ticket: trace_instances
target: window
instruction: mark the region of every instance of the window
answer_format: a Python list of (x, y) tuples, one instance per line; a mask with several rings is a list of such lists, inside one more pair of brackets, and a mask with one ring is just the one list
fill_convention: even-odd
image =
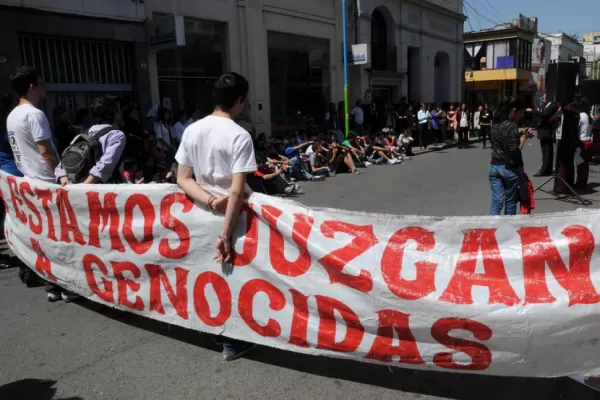
[(267, 36), (271, 115), (271, 120), (276, 126), (283, 125), (288, 119), (295, 118), (300, 111), (303, 116), (311, 115), (318, 120), (324, 116), (330, 99), (330, 63), (329, 40), (297, 35), (268, 31)]
[(161, 103), (164, 98), (169, 98), (172, 110), (197, 109), (204, 115), (212, 111), (213, 106), (212, 84), (226, 70), (226, 50), (227, 46), (226, 23), (196, 19), (184, 18), (186, 46), (162, 50), (158, 52), (156, 57)]

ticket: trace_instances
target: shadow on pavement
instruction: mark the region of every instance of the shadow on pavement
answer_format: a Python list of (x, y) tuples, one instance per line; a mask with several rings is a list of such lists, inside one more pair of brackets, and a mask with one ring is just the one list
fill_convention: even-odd
[(23, 379), (0, 386), (0, 399), (5, 400), (84, 400), (80, 397), (58, 398), (54, 396), (57, 390), (53, 387), (57, 382), (52, 380), (32, 379)]
[[(500, 377), (442, 372), (420, 371), (325, 357), (312, 356), (266, 347), (259, 347), (243, 357), (250, 360), (279, 367), (338, 380), (350, 381), (404, 392), (462, 400), (531, 400), (535, 399), (546, 400), (585, 400), (600, 399), (598, 393), (568, 378), (550, 379)], [(211, 339), (210, 335), (168, 324), (108, 307), (89, 301), (80, 301), (78, 305), (117, 321), (164, 336), (213, 351), (221, 351)]]

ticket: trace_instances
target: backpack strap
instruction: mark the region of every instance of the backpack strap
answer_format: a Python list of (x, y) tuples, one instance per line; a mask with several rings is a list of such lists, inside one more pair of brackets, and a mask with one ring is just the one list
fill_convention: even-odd
[(103, 128), (102, 129), (96, 132), (92, 135), (89, 133), (89, 129), (86, 134), (91, 138), (98, 140), (109, 133), (113, 131), (117, 131), (119, 130), (112, 126), (107, 127)]

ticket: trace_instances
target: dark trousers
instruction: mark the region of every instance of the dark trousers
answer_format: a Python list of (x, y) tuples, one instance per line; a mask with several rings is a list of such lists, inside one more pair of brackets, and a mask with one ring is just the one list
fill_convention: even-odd
[(486, 148), (486, 143), (490, 128), (490, 126), (488, 125), (482, 125), (480, 130), (481, 134), (481, 140), (483, 144), (483, 148)]
[(459, 131), (458, 146), (460, 148), (464, 148), (468, 147), (468, 141), (469, 143), (468, 134), (469, 128), (467, 127), (460, 127)]
[(440, 130), (438, 129), (432, 129), (433, 137), (433, 141), (435, 146), (436, 145), (437, 146), (440, 140)]
[(540, 137), (540, 142), (542, 153), (542, 165), (539, 171), (540, 174), (545, 175), (551, 175), (553, 170), (554, 153), (553, 142), (552, 137)]
[(447, 139), (447, 129), (446, 124), (440, 124), (440, 128), (439, 130), (440, 136), (440, 140), (442, 143), (446, 141)]
[(423, 123), (419, 124), (419, 145), (422, 147), (426, 148), (427, 146), (427, 142), (428, 128), (428, 124), (426, 123)]

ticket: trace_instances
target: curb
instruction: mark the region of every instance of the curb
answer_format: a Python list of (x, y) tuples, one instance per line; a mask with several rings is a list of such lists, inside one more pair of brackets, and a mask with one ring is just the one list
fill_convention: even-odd
[[(424, 150), (413, 150), (413, 155), (416, 156), (435, 152), (443, 150), (457, 147), (458, 143), (448, 143), (441, 146), (435, 147), (430, 147)], [(480, 138), (472, 138), (474, 139), (469, 139), (469, 145), (476, 143), (479, 143)]]

